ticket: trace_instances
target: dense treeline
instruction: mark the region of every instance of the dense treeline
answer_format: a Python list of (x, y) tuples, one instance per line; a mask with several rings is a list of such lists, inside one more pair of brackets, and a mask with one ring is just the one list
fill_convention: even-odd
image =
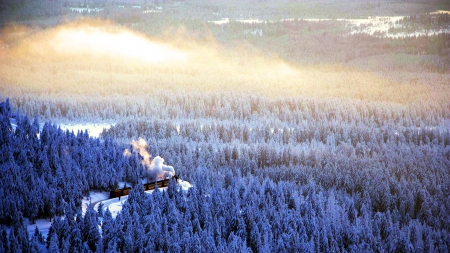
[(17, 0), (15, 1), (2, 1), (0, 4), (0, 24), (10, 22), (18, 22), (26, 20), (42, 18), (47, 18), (61, 15), (68, 12), (64, 5), (64, 1), (41, 0), (37, 1), (31, 0)]
[[(448, 109), (439, 110), (423, 107), (423, 114), (414, 107), (385, 105), (376, 103), (346, 102), (335, 100), (324, 101), (311, 99), (290, 100), (269, 102), (255, 98), (233, 97), (232, 101), (225, 98), (211, 100), (218, 104), (210, 104), (196, 96), (196, 106), (190, 107), (187, 98), (182, 104), (171, 101), (165, 104), (167, 110), (171, 110), (171, 105), (177, 107), (181, 104), (186, 107), (185, 118), (181, 118), (183, 111), (178, 111), (178, 115), (167, 119), (155, 118), (120, 122), (102, 134), (124, 142), (140, 137), (150, 140), (151, 153), (161, 155), (181, 172), (190, 176), (189, 169), (199, 167), (214, 168), (231, 167), (235, 174), (244, 175), (249, 174), (278, 181), (286, 181), (302, 184), (311, 179), (325, 189), (334, 189), (347, 192), (358, 202), (364, 194), (371, 198), (372, 211), (399, 211), (405, 222), (415, 218), (444, 229), (448, 224), (449, 213), (445, 210), (450, 204), (447, 199), (450, 179), (448, 172), (450, 165), (449, 155), (450, 133), (447, 126)], [(446, 214), (440, 218), (427, 218), (421, 214), (421, 204), (426, 203), (442, 203), (436, 206), (435, 213)], [(193, 108), (203, 108), (206, 114), (196, 114), (201, 110)]]
[[(273, 99), (235, 94), (168, 94), (155, 97), (140, 105), (126, 104), (135, 118), (118, 123), (103, 134), (102, 141), (90, 138), (86, 133), (71, 134), (46, 123), (37, 139), (38, 122), (31, 123), (25, 117), (17, 116), (17, 128), (13, 131), (9, 121), (12, 115), (8, 101), (2, 104), (2, 130), (4, 141), (2, 154), (10, 154), (1, 171), (28, 169), (28, 173), (2, 174), (2, 190), (5, 197), (3, 221), (13, 225), (12, 234), (3, 233), (4, 248), (14, 249), (19, 246), (45, 250), (119, 252), (138, 250), (175, 252), (196, 250), (207, 252), (236, 250), (240, 252), (307, 251), (315, 252), (376, 250), (385, 251), (448, 251), (449, 245), (450, 134), (447, 127), (449, 112), (445, 102), (425, 103), (420, 106), (332, 99)], [(83, 218), (79, 211), (80, 197), (90, 189), (106, 189), (114, 186), (118, 179), (137, 182), (142, 173), (139, 155), (127, 160), (122, 154), (122, 149), (112, 139), (125, 143), (142, 136), (148, 141), (150, 154), (159, 155), (176, 168), (177, 174), (197, 185), (187, 193), (175, 190), (176, 185), (172, 185), (167, 192), (148, 196), (135, 189), (121, 212), (114, 220), (108, 210), (104, 215), (101, 236), (97, 228), (97, 216), (103, 216), (90, 207)], [(56, 216), (46, 240), (38, 232), (28, 241), (24, 236), (21, 214), (31, 219)], [(48, 196), (52, 190), (56, 197), (28, 198), (37, 194)], [(28, 206), (43, 206), (34, 209), (43, 211), (31, 213)], [(9, 210), (17, 210), (15, 217), (8, 217)], [(45, 167), (49, 174), (38, 176)]]
[(422, 29), (428, 31), (432, 29), (438, 30), (441, 29), (447, 29), (448, 27), (447, 25), (450, 21), (450, 15), (447, 13), (436, 13), (438, 14), (428, 15), (424, 14), (420, 15), (414, 15), (406, 17), (398, 21), (398, 24), (401, 24), (403, 26), (403, 30), (413, 31), (422, 30)]
[[(394, 69), (414, 71), (424, 69), (429, 71), (446, 73), (449, 69), (448, 58), (450, 52), (449, 33), (440, 34), (418, 35), (419, 36), (393, 38), (363, 34), (355, 34), (349, 35), (343, 22), (333, 20), (329, 21), (313, 22), (302, 20), (290, 20), (290, 21), (259, 23), (243, 23), (233, 22), (227, 25), (217, 26), (210, 25), (210, 29), (218, 40), (225, 44), (230, 44), (230, 41), (244, 40), (270, 55), (278, 55), (285, 59), (297, 63), (306, 64), (329, 63), (339, 63), (359, 67), (354, 61), (360, 59), (370, 60), (369, 57), (379, 55), (397, 55), (401, 54), (418, 55), (432, 55), (439, 59), (447, 59), (447, 61), (434, 62), (424, 57), (417, 57), (421, 59), (412, 67), (403, 65), (401, 60), (396, 62)], [(393, 69), (386, 66), (386, 59), (371, 70), (382, 70)], [(394, 29), (398, 32), (411, 32), (411, 27)], [(415, 29), (422, 24), (417, 21)], [(449, 21), (443, 21), (447, 27)], [(423, 68), (428, 65), (433, 67)]]
[[(85, 12), (79, 14), (100, 17), (127, 23), (141, 21), (149, 16), (133, 10), (132, 6), (140, 6), (143, 10), (157, 6), (163, 6), (166, 15), (184, 19), (212, 19), (219, 13), (230, 18), (259, 16), (263, 18), (286, 17), (294, 18), (299, 17), (356, 17), (367, 16), (369, 11), (378, 16), (397, 15), (404, 15), (408, 13), (413, 13), (418, 15), (436, 10), (436, 6), (440, 5), (444, 9), (449, 5), (445, 0), (427, 1), (404, 1), (397, 3), (389, 1), (381, 1), (374, 3), (367, 1), (349, 1), (344, 5), (337, 1), (328, 0), (319, 6), (310, 1), (287, 1), (283, 0), (277, 1), (221, 1), (187, 0), (175, 1), (171, 0), (63, 0), (55, 2), (51, 0), (18, 0), (14, 1), (0, 1), (0, 22), (13, 22), (31, 20), (36, 21), (41, 18), (67, 17), (71, 12), (68, 7), (81, 7), (102, 8), (106, 9), (100, 13), (94, 12)], [(122, 5), (127, 8), (117, 8)]]
[[(123, 147), (118, 147), (109, 137), (102, 141), (92, 138), (85, 132), (75, 133), (62, 130), (49, 123), (45, 123), (40, 131), (37, 118), (31, 123), (27, 117), (17, 113), (11, 113), (9, 102), (8, 100), (0, 105), (1, 136), (0, 191), (0, 223), (16, 225), (21, 221), (21, 215), (30, 219), (32, 223), (38, 218), (51, 218), (65, 213), (65, 209), (69, 207), (75, 210), (81, 206), (81, 199), (91, 190), (105, 190), (115, 188), (120, 180), (125, 180), (136, 183), (143, 172), (137, 157), (133, 156), (129, 158), (123, 156)], [(14, 129), (11, 124), (10, 119), (17, 123)]]
[[(247, 1), (240, 5), (230, 1), (187, 1), (176, 3), (169, 1), (128, 1), (124, 8), (119, 8), (120, 1), (19, 1), (0, 3), (0, 22), (40, 19), (48, 26), (47, 17), (78, 16), (68, 7), (102, 7), (105, 11), (80, 15), (110, 19), (151, 36), (172, 37), (182, 25), (191, 39), (208, 40), (213, 36), (223, 47), (241, 49), (243, 58), (253, 58), (245, 51), (259, 49), (265, 57), (276, 60), (282, 58), (301, 66), (313, 81), (276, 79), (276, 83), (265, 82), (266, 76), (258, 73), (258, 80), (213, 68), (199, 72), (179, 70), (157, 73), (133, 64), (99, 66), (97, 59), (91, 65), (78, 62), (81, 68), (95, 71), (68, 75), (73, 63), (54, 62), (50, 67), (33, 58), (20, 60), (5, 58), (6, 73), (32, 79), (13, 83), (4, 75), (1, 95), (14, 97), (0, 104), (0, 252), (216, 252), (359, 252), (368, 251), (391, 252), (448, 252), (450, 248), (450, 113), (447, 75), (424, 73), (429, 72), (449, 73), (450, 35), (445, 34), (400, 38), (386, 38), (361, 34), (349, 35), (346, 27), (338, 21), (309, 22), (304, 20), (261, 23), (229, 23), (221, 26), (205, 22), (222, 17), (274, 19), (297, 18), (307, 15), (330, 17), (329, 9), (347, 17), (346, 7), (361, 15), (382, 12), (387, 5), (394, 12), (403, 5), (351, 1), (344, 7), (335, 10), (333, 0), (324, 12), (301, 1), (290, 1), (281, 6), (265, 1)], [(136, 184), (145, 174), (137, 151), (128, 157), (122, 154), (130, 141), (139, 137), (147, 139), (152, 156), (159, 155), (176, 168), (177, 174), (196, 186), (184, 193), (174, 183), (164, 192), (147, 195), (138, 186), (132, 192), (121, 213), (115, 218), (90, 205), (83, 217), (80, 200), (92, 190), (108, 190), (116, 187), (120, 180)], [(72, 133), (63, 131), (51, 123), (39, 124), (38, 118), (31, 120), (19, 112), (47, 119), (80, 120), (112, 120), (119, 123), (102, 133), (101, 139), (93, 139), (85, 132)], [(399, 22), (405, 27), (390, 32), (402, 32), (445, 28), (449, 21), (449, 14), (431, 15), (408, 16)], [(37, 230), (30, 239), (25, 224), (40, 218), (53, 218), (52, 226), (46, 238)], [(140, 4), (145, 9), (163, 5), (162, 13), (145, 14), (131, 4)], [(352, 68), (376, 70), (392, 82)], [(318, 66), (319, 71), (305, 67), (319, 63), (342, 64), (329, 67)], [(98, 86), (103, 72), (124, 74), (120, 76), (112, 75)], [(47, 76), (64, 81), (55, 85)], [(5, 37), (5, 48), (14, 45)], [(410, 4), (412, 14), (419, 4)], [(276, 92), (279, 88), (296, 94)], [(22, 36), (20, 32), (13, 32), (12, 36)], [(134, 77), (138, 82), (127, 82)]]
[[(321, 118), (332, 120), (343, 119), (350, 122), (351, 118), (347, 111), (354, 112), (358, 120), (364, 120), (366, 124), (373, 121), (379, 126), (388, 122), (410, 127), (431, 126), (436, 126), (441, 123), (443, 119), (450, 117), (450, 113), (448, 109), (448, 87), (440, 84), (447, 82), (446, 76), (442, 76), (440, 80), (434, 79), (436, 83), (426, 88), (437, 94), (432, 101), (424, 94), (397, 94), (405, 89), (393, 90), (395, 94), (385, 94), (381, 97), (377, 97), (371, 92), (378, 92), (377, 87), (373, 90), (369, 87), (364, 91), (360, 91), (360, 100), (300, 98), (271, 98), (234, 92), (198, 93), (194, 92), (184, 93), (173, 91), (159, 92), (155, 94), (149, 94), (152, 89), (156, 89), (157, 83), (136, 88), (134, 92), (128, 96), (119, 96), (115, 93), (109, 96), (97, 96), (95, 101), (92, 96), (61, 94), (34, 96), (17, 94), (15, 100), (11, 102), (11, 106), (29, 115), (39, 115), (45, 119), (112, 120), (122, 120), (126, 118), (138, 119), (151, 117), (165, 119), (200, 119), (204, 118), (238, 120), (245, 120), (250, 121), (257, 117), (266, 115), (279, 121), (284, 121), (290, 124), (296, 124), (305, 118), (311, 121)], [(385, 98), (388, 102), (397, 101), (400, 103), (384, 103)], [(419, 101), (419, 95), (424, 95), (423, 101)], [(381, 102), (369, 102), (378, 98)], [(416, 87), (412, 84), (404, 87)], [(348, 91), (353, 88), (349, 84)], [(305, 115), (304, 111), (311, 112)], [(137, 96), (137, 92), (143, 93)], [(348, 90), (343, 88), (344, 93)], [(418, 102), (413, 104), (408, 102)]]
[[(395, 218), (396, 214), (369, 211), (365, 202), (358, 212), (352, 201), (343, 194), (337, 194), (333, 191), (318, 191), (313, 183), (306, 184), (300, 187), (292, 183), (281, 182), (277, 184), (269, 180), (262, 181), (249, 176), (244, 179), (235, 178), (232, 180), (225, 178), (220, 185), (221, 180), (215, 179), (210, 183), (205, 183), (200, 176), (198, 186), (188, 193), (186, 203), (179, 192), (169, 190), (161, 196), (157, 194), (150, 196), (148, 201), (137, 202), (130, 201), (130, 206), (121, 214), (139, 212), (135, 217), (149, 217), (141, 223), (144, 231), (151, 233), (143, 243), (149, 250), (178, 251), (192, 251), (211, 252), (216, 251), (223, 252), (234, 250), (241, 252), (292, 252), (299, 251), (316, 252), (361, 251), (365, 249), (398, 251), (407, 250), (445, 250), (449, 245), (429, 243), (435, 240), (447, 240), (448, 232), (431, 233), (429, 240), (423, 232), (428, 228), (414, 220), (405, 226), (398, 225), (399, 221)], [(133, 218), (127, 220), (125, 216), (114, 221), (133, 224)], [(148, 203), (162, 203), (154, 207)], [(164, 238), (153, 236), (165, 234)], [(126, 242), (126, 231), (125, 233), (122, 240)], [(119, 247), (121, 239), (118, 235)], [(127, 247), (125, 242), (123, 250)], [(154, 228), (157, 233), (152, 233)]]
[[(370, 70), (381, 71), (393, 70), (424, 71), (447, 73), (450, 66), (448, 58), (450, 53), (449, 32), (436, 34), (431, 31), (437, 31), (449, 25), (448, 14), (442, 14), (439, 24), (428, 26), (427, 30), (422, 30), (425, 25), (421, 20), (407, 17), (400, 21), (403, 27), (389, 29), (389, 33), (412, 33), (417, 32), (416, 36), (385, 37), (382, 32), (371, 35), (362, 33), (350, 33), (351, 28), (344, 21), (328, 20), (313, 22), (297, 17), (291, 20), (279, 21), (275, 19), (270, 22), (262, 22), (257, 21), (244, 23), (233, 21), (219, 25), (202, 20), (194, 19), (178, 19), (171, 17), (164, 21), (160, 16), (142, 18), (140, 22), (133, 24), (132, 28), (151, 36), (174, 33), (173, 27), (183, 27), (191, 37), (201, 40), (209, 39), (211, 35), (225, 47), (233, 47), (248, 43), (270, 57), (279, 57), (293, 63), (298, 64), (338, 63), (355, 67), (364, 68), (364, 64), (358, 61), (374, 61), (371, 57), (381, 55), (388, 55), (399, 59), (392, 62), (393, 68), (384, 56), (383, 60), (377, 60)], [(407, 57), (402, 54), (414, 57), (414, 61), (401, 61)], [(434, 20), (437, 16), (426, 14), (425, 18)], [(427, 34), (422, 33), (429, 30)]]
[[(332, 190), (319, 190), (313, 182), (301, 186), (288, 182), (276, 183), (269, 179), (262, 180), (251, 176), (243, 178), (230, 176), (230, 172), (223, 177), (218, 177), (206, 170), (197, 170), (197, 186), (184, 193), (173, 182), (165, 192), (155, 191), (152, 195), (144, 194), (141, 187), (133, 189), (121, 212), (113, 219), (110, 211), (97, 213), (90, 205), (84, 217), (78, 215), (75, 220), (73, 214), (69, 214), (66, 219), (55, 219), (46, 242), (48, 250), (107, 252), (272, 252), (351, 252), (374, 251), (407, 252), (448, 252), (449, 235), (447, 230), (435, 230), (431, 227), (415, 219), (403, 224), (399, 212), (372, 212), (369, 207), (371, 200), (366, 196), (360, 209), (345, 193)], [(45, 244), (36, 235), (31, 241), (31, 246), (36, 248)], [(97, 216), (102, 216), (101, 237), (97, 227)]]
[[(437, 34), (433, 32), (448, 28), (449, 14), (427, 14), (423, 8), (417, 14), (412, 6), (405, 3), (406, 7), (400, 8), (402, 12), (409, 9), (410, 13), (403, 13), (406, 17), (398, 22), (402, 27), (390, 28), (389, 33), (408, 33), (430, 31), (430, 33), (411, 37), (383, 38), (383, 32), (374, 35), (360, 34), (349, 34), (349, 27), (342, 21), (333, 20), (317, 22), (302, 20), (304, 18), (341, 18), (348, 17), (348, 10), (335, 14), (339, 5), (324, 12), (320, 10), (316, 16), (303, 12), (306, 4), (313, 14), (317, 8), (309, 3), (242, 3), (236, 4), (232, 2), (222, 3), (187, 1), (176, 3), (169, 1), (139, 1), (125, 3), (126, 8), (117, 7), (124, 3), (117, 1), (86, 1), (82, 2), (68, 0), (55, 4), (48, 0), (34, 1), (23, 0), (4, 4), (5, 19), (17, 20), (59, 16), (60, 21), (50, 19), (41, 26), (46, 27), (60, 24), (67, 20), (77, 19), (77, 15), (110, 20), (122, 25), (130, 27), (150, 36), (172, 35), (177, 28), (185, 29), (187, 34), (200, 40), (211, 40), (211, 35), (226, 48), (245, 43), (249, 43), (269, 56), (280, 57), (296, 64), (338, 63), (367, 69), (364, 62), (372, 62), (369, 69), (379, 71), (393, 70), (424, 71), (447, 73), (450, 68), (449, 61), (450, 54), (449, 33)], [(394, 3), (380, 3), (375, 9), (390, 6), (379, 14), (372, 14), (365, 9), (373, 4), (354, 1), (344, 8), (353, 6), (364, 13), (356, 16), (365, 18), (372, 15), (388, 16)], [(275, 21), (260, 23), (247, 23), (231, 22), (227, 24), (217, 25), (207, 22), (225, 17), (235, 19), (257, 19)], [(85, 7), (87, 6), (103, 8), (101, 12), (79, 13), (70, 11), (69, 7)], [(370, 58), (379, 55), (387, 55), (396, 59), (386, 64), (386, 56), (383, 60)], [(157, 6), (163, 8), (161, 13), (143, 14), (144, 10), (149, 9), (153, 10)], [(435, 3), (419, 3), (430, 8), (437, 8)], [(338, 5), (331, 0), (330, 6)], [(133, 3), (141, 8), (132, 8)], [(267, 11), (267, 6), (274, 10)], [(296, 14), (297, 7), (301, 13)], [(281, 19), (293, 19), (284, 21)]]

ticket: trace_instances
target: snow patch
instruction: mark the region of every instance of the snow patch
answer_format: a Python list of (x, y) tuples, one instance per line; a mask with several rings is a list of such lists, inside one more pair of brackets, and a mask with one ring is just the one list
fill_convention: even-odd
[(187, 191), (190, 189), (188, 188), (194, 187), (187, 181), (186, 181), (179, 179), (177, 182), (180, 186), (183, 191)]
[[(35, 224), (32, 224), (28, 223), (27, 226), (27, 231), (30, 238), (32, 237), (37, 226), (38, 229), (42, 234), (44, 238), (46, 238), (48, 234), (51, 223), (50, 219), (39, 219), (35, 221)], [(27, 222), (26, 220), (25, 222)]]
[(66, 124), (62, 123), (57, 125), (64, 131), (67, 130), (72, 131), (76, 134), (79, 131), (84, 131), (88, 130), (89, 136), (98, 138), (104, 129), (108, 129), (115, 124), (111, 123), (70, 123)]
[[(128, 194), (127, 196), (123, 196), (115, 198), (109, 199), (102, 201), (100, 201), (94, 205), (94, 210), (98, 211), (98, 206), (101, 202), (103, 205), (103, 211), (105, 212), (108, 207), (114, 219), (122, 209), (123, 205), (127, 200), (128, 198)], [(155, 190), (148, 190), (150, 191), (145, 191), (145, 193), (150, 194)], [(164, 188), (159, 189), (160, 191), (164, 191), (166, 187)]]
[(109, 192), (95, 192), (91, 191), (89, 196), (82, 199), (82, 213), (84, 214), (86, 211), (88, 205), (92, 203), (93, 204), (95, 204), (101, 201), (106, 200), (109, 198)]
[[(127, 200), (128, 198), (128, 194), (127, 196), (123, 196), (115, 198), (105, 200), (97, 202), (94, 207), (94, 210), (98, 211), (98, 206), (101, 202), (103, 205), (103, 211), (104, 213), (108, 207), (111, 214), (114, 219), (119, 214), (122, 209), (123, 205)], [(190, 187), (194, 187), (187, 181), (183, 181), (185, 180), (178, 179), (177, 183), (182, 191), (188, 191)], [(149, 190), (144, 192), (147, 194), (152, 194), (154, 190)], [(157, 189), (160, 191), (164, 191), (167, 187)]]

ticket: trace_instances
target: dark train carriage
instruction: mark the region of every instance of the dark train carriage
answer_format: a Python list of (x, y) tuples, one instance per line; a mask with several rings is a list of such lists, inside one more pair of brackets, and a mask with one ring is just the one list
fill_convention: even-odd
[[(156, 186), (159, 188), (167, 187), (169, 184), (170, 178), (166, 178), (168, 179), (160, 180), (155, 182), (147, 183), (143, 185), (145, 191), (150, 190), (154, 190)], [(129, 193), (131, 189), (132, 188), (128, 187), (126, 188), (125, 188), (113, 190), (110, 191), (110, 197), (108, 198), (114, 198), (129, 195)], [(173, 176), (172, 179), (176, 181), (178, 178), (177, 176)]]
[(121, 188), (123, 189), (118, 189), (110, 191), (110, 197), (108, 198), (112, 198), (128, 195), (131, 189), (132, 188)]

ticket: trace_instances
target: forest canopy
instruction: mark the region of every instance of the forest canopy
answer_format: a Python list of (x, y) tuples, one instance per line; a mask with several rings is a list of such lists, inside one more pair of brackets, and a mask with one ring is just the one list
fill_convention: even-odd
[[(0, 3), (0, 210), (0, 252), (366, 252), (448, 252), (450, 248), (450, 62), (449, 7), (447, 1), (319, 1), (269, 1), (139, 0), (127, 1), (93, 0), (79, 1), (19, 0)], [(82, 211), (82, 199), (94, 192), (115, 190), (120, 184), (133, 186), (117, 217), (108, 209), (90, 204)], [(142, 181), (173, 175), (193, 184), (187, 191), (173, 181), (162, 191), (143, 193)], [(63, 130), (57, 122), (82, 123), (103, 122), (112, 125), (95, 138), (86, 131)], [(30, 235), (27, 226), (43, 219), (51, 220), (51, 228), (43, 234), (37, 227)], [(148, 168), (157, 169), (154, 176)]]

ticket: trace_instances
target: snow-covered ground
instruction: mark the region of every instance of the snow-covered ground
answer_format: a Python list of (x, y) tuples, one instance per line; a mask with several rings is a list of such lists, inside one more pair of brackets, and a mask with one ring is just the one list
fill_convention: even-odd
[[(338, 19), (314, 18), (300, 19), (306, 21), (311, 22), (336, 21), (343, 22), (345, 26), (349, 31), (349, 34), (365, 34), (377, 36), (382, 36), (395, 38), (404, 37), (410, 37), (422, 35), (431, 35), (445, 33), (450, 33), (450, 27), (437, 30), (418, 30), (413, 32), (389, 33), (390, 28), (402, 28), (402, 25), (397, 22), (406, 17), (407, 16), (375, 16), (361, 19)], [(272, 20), (247, 19), (238, 19), (233, 22), (246, 23), (258, 23), (275, 22)], [(231, 23), (229, 18), (222, 18), (221, 20), (209, 21), (208, 22), (220, 25)], [(283, 19), (279, 21), (292, 21), (296, 19)]]
[[(109, 199), (109, 192), (97, 192), (91, 191), (89, 196), (83, 198), (82, 203), (82, 209), (83, 215), (86, 211), (87, 207), (90, 203), (95, 204), (94, 210), (98, 210), (98, 206), (101, 201), (103, 204), (103, 211), (105, 211), (108, 207), (114, 219), (122, 209), (123, 204), (127, 201), (128, 196), (123, 196), (119, 198), (115, 198)], [(47, 236), (51, 223), (50, 219), (38, 219), (35, 224), (27, 224), (27, 229), (30, 237), (34, 234), (36, 226), (45, 238)], [(177, 182), (180, 187), (182, 191), (189, 191), (187, 190), (193, 186), (189, 182), (179, 179)], [(148, 190), (150, 191), (144, 191), (148, 194), (150, 194), (155, 190)], [(166, 187), (158, 189), (163, 192), (166, 188)], [(122, 187), (125, 185), (122, 183)], [(28, 222), (28, 220), (25, 221)]]
[(26, 218), (25, 222), (28, 222), (27, 226), (27, 230), (30, 238), (34, 233), (37, 226), (38, 229), (42, 234), (45, 238), (47, 236), (51, 223), (50, 219), (40, 219), (36, 220), (35, 224), (29, 224), (28, 220)]
[(109, 197), (109, 192), (97, 192), (91, 191), (90, 194), (90, 196), (86, 197), (83, 198), (82, 203), (82, 209), (83, 215), (86, 211), (87, 207), (90, 203), (95, 204), (99, 202), (107, 200)]
[(72, 131), (76, 134), (79, 131), (83, 131), (88, 130), (89, 136), (94, 137), (99, 137), (102, 132), (105, 129), (109, 129), (112, 125), (113, 127), (114, 123), (105, 123), (101, 122), (103, 123), (64, 123), (56, 124), (63, 130), (67, 130)]
[(394, 38), (409, 37), (427, 35), (431, 35), (445, 33), (450, 33), (450, 27), (446, 29), (432, 30), (434, 29), (428, 30), (423, 29), (412, 32), (391, 33), (388, 31), (392, 28), (403, 28), (403, 25), (398, 23), (401, 20), (406, 16), (376, 16), (374, 17), (369, 17), (366, 19), (335, 19), (338, 21), (342, 21), (346, 23), (346, 27), (350, 28), (350, 34), (364, 34), (373, 35), (378, 34), (382, 36)]
[[(44, 237), (46, 237), (48, 233), (49, 229), (51, 225), (51, 220), (49, 219), (40, 219), (36, 220), (35, 224), (30, 224), (27, 218), (25, 221), (27, 224), (27, 230), (30, 237), (34, 234), (36, 227), (37, 227)], [(89, 197), (84, 197), (82, 201), (82, 210), (83, 214), (84, 214), (89, 203), (97, 203), (101, 201), (106, 201), (109, 197), (109, 192), (95, 192), (91, 191)]]
[[(100, 122), (96, 123), (86, 122), (83, 123), (77, 122), (62, 123), (54, 122), (54, 124), (55, 124), (65, 131), (66, 130), (72, 131), (76, 134), (79, 131), (83, 131), (87, 130), (89, 134), (89, 136), (98, 138), (105, 128), (106, 130), (115, 125), (115, 123), (109, 122)], [(11, 126), (14, 131), (17, 127), (17, 120), (14, 118), (10, 118)], [(40, 129), (41, 131), (44, 124), (45, 123), (40, 123)]]
[(89, 13), (93, 12), (96, 13), (101, 12), (105, 9), (101, 8), (92, 8), (86, 7), (88, 8), (73, 7), (68, 8), (73, 12), (84, 13)]
[[(109, 192), (108, 195), (105, 200), (97, 202), (94, 207), (94, 210), (98, 210), (98, 206), (102, 201), (103, 205), (103, 212), (104, 210), (105, 212), (108, 207), (114, 219), (117, 215), (122, 209), (123, 204), (127, 201), (128, 196), (124, 196), (116, 198), (108, 199), (109, 195)], [(185, 181), (180, 179), (177, 182), (178, 184), (181, 188), (181, 190), (186, 191), (193, 186), (187, 181)], [(148, 194), (152, 194), (154, 190), (148, 190), (144, 192)], [(163, 191), (168, 187), (166, 187), (158, 189), (161, 191)], [(84, 207), (83, 212), (86, 211)], [(91, 202), (94, 203), (94, 201)]]

